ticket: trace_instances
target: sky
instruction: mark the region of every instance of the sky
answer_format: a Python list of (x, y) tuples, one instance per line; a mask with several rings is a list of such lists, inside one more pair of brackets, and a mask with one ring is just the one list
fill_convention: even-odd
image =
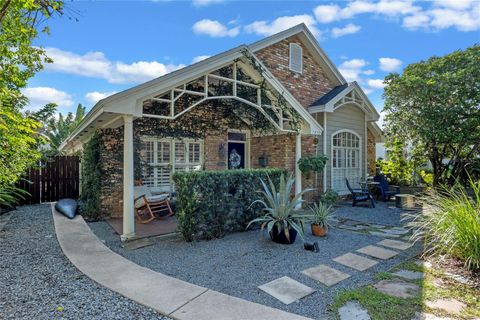
[(383, 78), (391, 72), (401, 72), (405, 66), (435, 56), (439, 56), (480, 43), (480, 0), (445, 0), (420, 2), (391, 0), (369, 1), (360, 0), (342, 1), (253, 1), (197, 0), (190, 1), (159, 0), (155, 1), (67, 1), (64, 15), (47, 22), (52, 34), (40, 36), (34, 44), (43, 47), (54, 62), (32, 78), (24, 92), (30, 100), (30, 109), (34, 110), (49, 102), (57, 103), (61, 113), (74, 112), (79, 102), (89, 109), (100, 99), (242, 44), (248, 44), (303, 22), (308, 26), (324, 50), (347, 80), (358, 82), (379, 112), (383, 109)]

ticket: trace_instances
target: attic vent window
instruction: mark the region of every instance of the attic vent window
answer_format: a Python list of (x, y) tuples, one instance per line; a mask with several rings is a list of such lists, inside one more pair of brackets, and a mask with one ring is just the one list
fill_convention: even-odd
[(302, 59), (302, 47), (297, 44), (291, 42), (290, 47), (289, 62), (289, 66), (290, 70), (291, 70), (298, 73), (302, 73), (303, 66)]

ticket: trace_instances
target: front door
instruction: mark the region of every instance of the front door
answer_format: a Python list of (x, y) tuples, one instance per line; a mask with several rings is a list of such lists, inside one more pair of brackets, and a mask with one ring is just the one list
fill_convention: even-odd
[(247, 134), (242, 132), (228, 132), (228, 152), (227, 157), (228, 169), (243, 169), (247, 167)]

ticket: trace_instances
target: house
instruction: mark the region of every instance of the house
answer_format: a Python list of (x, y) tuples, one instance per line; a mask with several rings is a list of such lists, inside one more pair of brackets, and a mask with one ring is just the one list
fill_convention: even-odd
[[(133, 233), (133, 185), (141, 182), (155, 192), (172, 191), (172, 173), (177, 171), (272, 167), (286, 168), (296, 176), (296, 192), (308, 186), (315, 187), (318, 193), (332, 188), (341, 194), (346, 194), (345, 177), (353, 184), (374, 173), (375, 159), (375, 143), (382, 141), (382, 133), (376, 124), (379, 114), (356, 82), (348, 84), (305, 25), (301, 24), (249, 45), (243, 45), (103, 99), (96, 104), (77, 128), (60, 147), (66, 153), (79, 151), (95, 130), (100, 133), (103, 145), (101, 156), (104, 186), (101, 195), (102, 207), (111, 216), (124, 216), (124, 239)], [(310, 177), (301, 177), (297, 162), (304, 155), (326, 154), (329, 158), (325, 171)]]

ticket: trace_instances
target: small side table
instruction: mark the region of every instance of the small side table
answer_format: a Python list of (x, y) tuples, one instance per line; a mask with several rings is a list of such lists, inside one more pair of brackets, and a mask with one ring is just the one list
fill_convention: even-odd
[(407, 210), (411, 210), (416, 208), (415, 207), (414, 195), (408, 194), (396, 194), (395, 197), (396, 207), (399, 208)]

